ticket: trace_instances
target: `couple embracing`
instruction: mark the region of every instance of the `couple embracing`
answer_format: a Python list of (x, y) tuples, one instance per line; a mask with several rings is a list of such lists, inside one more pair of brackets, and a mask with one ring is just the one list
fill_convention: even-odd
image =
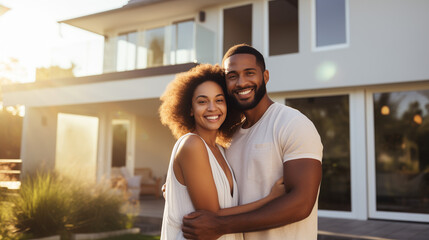
[(172, 152), (166, 182), (166, 198), (161, 235), (161, 239), (276, 239), (317, 240), (317, 200), (321, 178), (322, 145), (318, 133), (311, 121), (298, 111), (286, 106), (272, 101), (267, 94), (266, 87), (269, 77), (262, 54), (252, 47), (241, 43), (229, 49), (222, 61), (222, 67), (203, 64), (177, 76), (169, 85), (161, 98), (162, 104), (160, 108), (161, 122), (169, 127), (177, 140)]

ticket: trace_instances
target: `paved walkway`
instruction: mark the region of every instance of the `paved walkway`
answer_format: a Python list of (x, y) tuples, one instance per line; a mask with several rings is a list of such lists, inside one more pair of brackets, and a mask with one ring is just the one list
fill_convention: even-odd
[[(319, 229), (318, 240), (429, 240), (429, 223), (416, 223), (391, 221), (371, 220), (365, 220), (367, 221), (319, 217)], [(139, 218), (138, 216), (135, 226), (140, 227), (142, 233), (149, 235), (159, 235), (160, 231), (164, 204), (163, 198), (157, 199), (150, 197), (141, 198)]]
[(429, 240), (429, 223), (417, 223), (390, 221), (372, 220), (362, 221), (364, 220), (354, 220), (330, 218), (325, 218), (319, 217), (319, 240), (368, 240), (366, 239), (375, 240)]

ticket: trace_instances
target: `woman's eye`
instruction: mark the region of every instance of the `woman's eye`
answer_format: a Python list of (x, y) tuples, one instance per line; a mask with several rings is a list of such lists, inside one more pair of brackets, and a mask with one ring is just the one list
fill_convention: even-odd
[(224, 99), (219, 99), (216, 101), (220, 103), (224, 102)]

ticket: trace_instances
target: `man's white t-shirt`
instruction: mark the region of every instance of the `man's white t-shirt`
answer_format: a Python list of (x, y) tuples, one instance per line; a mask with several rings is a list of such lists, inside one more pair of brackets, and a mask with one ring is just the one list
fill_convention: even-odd
[[(268, 195), (276, 180), (283, 176), (283, 163), (290, 160), (305, 158), (310, 158), (322, 161), (323, 147), (318, 133), (312, 122), (300, 112), (287, 106), (277, 103), (273, 103), (267, 110), (258, 122), (248, 129), (241, 129), (234, 135), (230, 146), (226, 151), (226, 157), (230, 164), (233, 170), (237, 181), (239, 194), (239, 205), (244, 204), (258, 200)], [(317, 211), (318, 207), (317, 200), (309, 217), (301, 221), (281, 227), (264, 231), (245, 233), (245, 240), (252, 239), (258, 240), (262, 239), (309, 240), (317, 240)]]

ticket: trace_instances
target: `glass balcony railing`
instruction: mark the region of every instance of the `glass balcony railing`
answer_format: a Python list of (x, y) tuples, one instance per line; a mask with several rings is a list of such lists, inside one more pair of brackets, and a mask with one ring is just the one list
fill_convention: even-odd
[(104, 58), (104, 72), (112, 72), (138, 69), (194, 62), (214, 63), (215, 33), (198, 24), (193, 21), (186, 21), (163, 27), (137, 32), (131, 32), (122, 34), (114, 38), (109, 39), (106, 43)]
[(104, 73), (117, 72), (195, 62), (202, 63), (215, 63), (216, 46), (215, 41), (216, 37), (214, 32), (193, 21), (185, 21), (163, 27), (121, 34), (116, 37), (106, 38), (101, 37), (88, 40), (84, 40), (58, 46), (52, 49), (51, 56), (51, 66), (46, 68), (41, 68), (37, 70), (38, 80), (96, 75)]

